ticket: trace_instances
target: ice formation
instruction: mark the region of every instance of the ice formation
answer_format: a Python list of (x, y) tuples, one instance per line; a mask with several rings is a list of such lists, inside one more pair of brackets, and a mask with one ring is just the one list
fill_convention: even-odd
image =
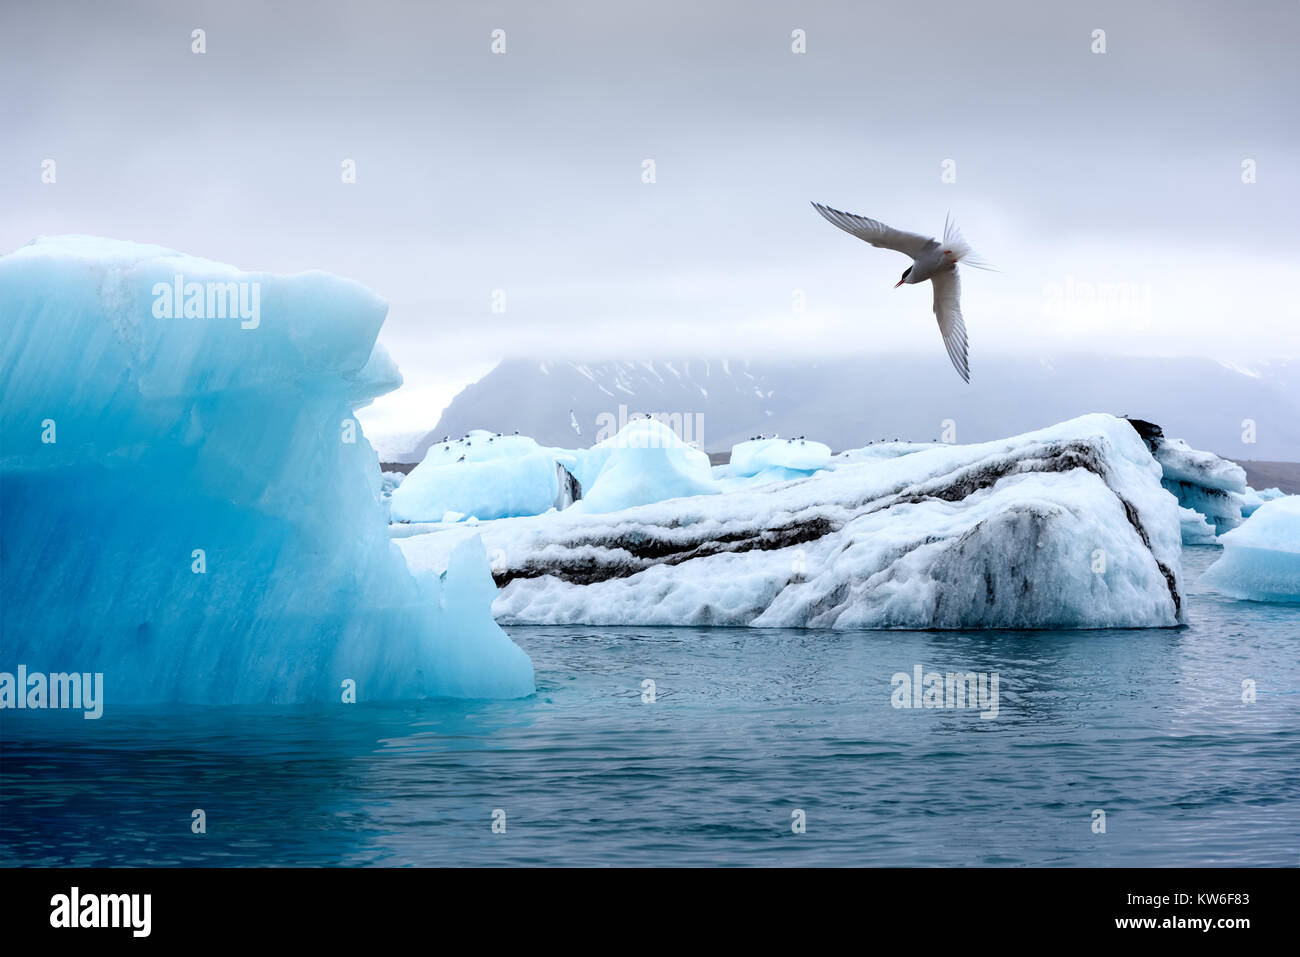
[(1215, 527), (1209, 523), (1205, 516), (1195, 510), (1180, 505), (1179, 510), (1182, 544), (1187, 545), (1212, 545), (1217, 543), (1217, 537)]
[(1250, 517), (1263, 503), (1282, 497), (1286, 494), (1276, 487), (1260, 490), (1256, 490), (1248, 486), (1244, 494), (1241, 514), (1243, 519)]
[(533, 439), (522, 436), (507, 436), (480, 430), (430, 446), (424, 458), (392, 494), (392, 519), (401, 522), (435, 522), (447, 520), (449, 515), (484, 519), (536, 515), (551, 509), (568, 507), (581, 492), (553, 451), (542, 448)]
[(1265, 501), (1282, 495), (1276, 488), (1260, 492), (1248, 486), (1245, 470), (1234, 462), (1209, 452), (1192, 448), (1183, 439), (1168, 439), (1158, 425), (1141, 419), (1126, 419), (1142, 438), (1162, 470), (1162, 485), (1177, 497), (1184, 511), (1182, 524), (1184, 545), (1215, 544), (1217, 535), (1236, 527)]
[(1230, 596), (1257, 601), (1300, 602), (1300, 496), (1292, 495), (1266, 501), (1240, 526), (1222, 535), (1219, 540), (1224, 548), (1223, 554), (1202, 576), (1202, 582)]
[(717, 494), (720, 490), (713, 477), (707, 455), (682, 441), (669, 426), (653, 417), (631, 420), (616, 434), (587, 450), (571, 454), (577, 458), (577, 476), (584, 489), (582, 501), (570, 511), (586, 513), (605, 513), (682, 497)]
[(0, 259), (0, 497), (2, 512), (0, 659), (44, 671), (104, 672), (106, 702), (340, 702), (352, 682), (358, 701), (421, 696), (513, 697), (533, 692), (532, 662), (491, 620), (491, 577), (481, 544), (468, 542), (447, 557), (445, 578), (417, 580), (386, 533), (379, 464), (352, 411), (401, 381), (395, 366), (375, 341), (388, 307), (359, 284), (316, 272), (285, 277), (249, 272), (153, 246), (78, 236), (38, 240)]
[(1158, 443), (1153, 453), (1163, 472), (1162, 484), (1178, 497), (1180, 504), (1201, 514), (1215, 527), (1218, 534), (1240, 525), (1247, 490), (1246, 472), (1239, 465), (1209, 452), (1193, 449), (1182, 440), (1165, 438)]
[[(504, 622), (601, 624), (939, 628), (1171, 626), (1183, 621), (1179, 506), (1161, 486), (1161, 471), (1134, 430), (1122, 420), (1098, 413), (1006, 440), (967, 446), (934, 445), (899, 456), (835, 462), (835, 467), (788, 482), (684, 498), (602, 514), (569, 511), (482, 524), (477, 530), (494, 556), (495, 581), (503, 587), (493, 609)], [(399, 540), (412, 567), (438, 572), (466, 531), (441, 527)]]
[(801, 438), (782, 439), (781, 438), (751, 440), (734, 445), (730, 453), (729, 474), (734, 477), (753, 477), (770, 470), (784, 474), (795, 473), (805, 473), (810, 474), (827, 466), (831, 458), (831, 449), (822, 443)]

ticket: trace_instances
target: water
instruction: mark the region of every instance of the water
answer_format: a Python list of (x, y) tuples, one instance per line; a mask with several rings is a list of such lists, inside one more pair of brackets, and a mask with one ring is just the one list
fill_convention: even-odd
[[(1185, 549), (1191, 625), (1184, 629), (1063, 632), (834, 632), (685, 628), (510, 628), (536, 664), (539, 692), (518, 702), (429, 702), (301, 708), (127, 710), (110, 706), (97, 723), (66, 712), (4, 712), (0, 794), (0, 863), (78, 865), (704, 865), (1297, 865), (1300, 854), (1300, 609), (1215, 598), (1194, 583), (1219, 549)], [(998, 672), (1000, 714), (987, 721), (976, 712), (893, 709), (891, 675), (920, 664), (928, 670)], [(207, 834), (190, 833), (194, 808), (206, 811)], [(1242, 679), (1256, 681), (1257, 702), (1242, 703)], [(493, 809), (505, 810), (506, 833), (492, 833)], [(1093, 809), (1105, 810), (1106, 833), (1093, 833)], [(657, 701), (641, 701), (646, 677), (657, 683)], [(791, 831), (796, 809), (806, 815), (806, 833)]]

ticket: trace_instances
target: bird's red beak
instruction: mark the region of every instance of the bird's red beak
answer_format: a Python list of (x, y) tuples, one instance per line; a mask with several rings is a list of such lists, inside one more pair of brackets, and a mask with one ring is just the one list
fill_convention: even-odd
[(894, 288), (897, 288), (903, 284), (904, 284), (904, 280), (900, 279), (901, 280), (897, 283), (896, 283)]

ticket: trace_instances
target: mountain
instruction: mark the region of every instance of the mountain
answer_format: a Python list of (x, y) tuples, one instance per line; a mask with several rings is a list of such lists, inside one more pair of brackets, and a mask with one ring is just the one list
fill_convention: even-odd
[(457, 395), (431, 430), (400, 461), (416, 461), (444, 434), (459, 436), (477, 428), (529, 435), (546, 445), (583, 448), (611, 434), (636, 413), (664, 415), (682, 437), (709, 451), (722, 451), (756, 434), (807, 435), (842, 450), (884, 438), (978, 442), (1019, 433), (1096, 410), (1159, 422), (1167, 434), (1233, 459), (1300, 461), (1300, 360), (1276, 360), (1245, 368), (1203, 358), (1090, 357), (985, 359), (976, 367), (970, 386), (957, 379), (946, 359), (896, 356), (814, 361), (685, 360), (584, 362), (508, 360)]

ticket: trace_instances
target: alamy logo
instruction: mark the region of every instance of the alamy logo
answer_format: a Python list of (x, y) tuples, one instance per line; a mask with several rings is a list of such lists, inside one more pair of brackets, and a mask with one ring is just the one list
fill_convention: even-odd
[(892, 686), (891, 705), (897, 709), (923, 708), (928, 709), (979, 709), (981, 719), (995, 719), (999, 712), (999, 673), (967, 672), (945, 673), (933, 672), (925, 673), (922, 665), (916, 664), (911, 675), (900, 671), (891, 677)]
[(12, 708), (23, 709), (84, 709), (84, 719), (99, 719), (103, 714), (103, 673), (54, 673), (28, 672), (27, 666), (19, 664), (15, 673), (0, 672), (0, 709)]
[(51, 899), (50, 925), (55, 928), (131, 928), (134, 937), (149, 937), (151, 930), (151, 894), (81, 894), (78, 887), (73, 886), (68, 894), (56, 894)]
[(260, 283), (255, 281), (185, 281), (183, 274), (175, 274), (172, 283), (158, 282), (151, 288), (154, 299), (152, 310), (154, 317), (162, 319), (185, 318), (207, 319), (238, 318), (242, 329), (256, 329), (260, 324)]
[[(703, 448), (704, 416), (702, 412), (659, 412), (653, 413), (629, 412), (626, 404), (620, 404), (617, 413), (601, 412), (596, 419), (597, 432), (596, 443), (602, 442), (619, 435), (629, 422), (639, 419), (652, 419), (667, 427), (673, 436), (683, 444), (699, 449)], [(657, 448), (673, 440), (659, 432), (637, 433), (632, 438), (619, 438), (619, 444), (643, 448)]]

